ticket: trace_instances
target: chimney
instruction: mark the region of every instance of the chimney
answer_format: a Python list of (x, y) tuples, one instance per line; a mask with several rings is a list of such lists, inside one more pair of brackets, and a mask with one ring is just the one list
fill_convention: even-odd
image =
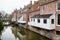
[(32, 1), (30, 1), (31, 6), (32, 5)]
[(24, 9), (26, 7), (24, 4)]
[(37, 1), (34, 1), (34, 5), (36, 2)]

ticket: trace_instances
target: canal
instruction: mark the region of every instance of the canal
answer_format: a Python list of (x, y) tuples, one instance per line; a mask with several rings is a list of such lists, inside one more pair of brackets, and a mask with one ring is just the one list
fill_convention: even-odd
[(11, 28), (13, 27), (9, 26), (4, 26), (4, 30), (2, 32), (1, 39), (4, 40), (15, 40), (15, 36), (14, 35), (12, 32)]
[(25, 29), (21, 27), (16, 26), (18, 27), (17, 28), (12, 26), (4, 26), (4, 30), (2, 31), (1, 38), (3, 40), (51, 40), (47, 38), (36, 33), (29, 30)]

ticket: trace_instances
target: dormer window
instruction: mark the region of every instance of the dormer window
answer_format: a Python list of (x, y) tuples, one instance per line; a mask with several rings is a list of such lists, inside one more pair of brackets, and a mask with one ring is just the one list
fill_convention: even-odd
[(57, 5), (57, 9), (60, 10), (60, 2), (58, 2)]

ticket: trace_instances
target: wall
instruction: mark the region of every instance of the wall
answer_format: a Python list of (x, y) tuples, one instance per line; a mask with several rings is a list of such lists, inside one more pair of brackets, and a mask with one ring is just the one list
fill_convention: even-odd
[(16, 18), (17, 13), (16, 15), (15, 11), (12, 15), (14, 15), (12, 17), (12, 21), (16, 21), (17, 16)]
[[(45, 14), (56, 13), (56, 2), (52, 2), (52, 3), (47, 4), (40, 7), (40, 13)], [(44, 10), (41, 8), (44, 7)]]
[[(47, 19), (47, 24), (44, 24), (43, 22), (43, 18), (40, 18), (40, 23), (37, 23), (37, 18), (35, 18), (35, 23), (34, 21), (30, 22), (32, 21), (28, 22), (31, 24), (28, 24), (34, 26), (39, 27), (45, 29), (50, 29), (48, 30), (52, 29), (50, 27), (50, 19)], [(31, 19), (30, 18), (30, 20), (31, 20)]]
[(40, 10), (39, 10), (37, 11), (36, 11), (29, 13), (29, 18), (35, 15), (40, 14)]
[(26, 22), (27, 18), (27, 13), (23, 13), (20, 15), (24, 17), (23, 18)]
[[(56, 25), (55, 14), (53, 12), (53, 14), (50, 18), (50, 25), (51, 29), (54, 28), (55, 30)], [(54, 19), (54, 24), (51, 24), (51, 19)]]

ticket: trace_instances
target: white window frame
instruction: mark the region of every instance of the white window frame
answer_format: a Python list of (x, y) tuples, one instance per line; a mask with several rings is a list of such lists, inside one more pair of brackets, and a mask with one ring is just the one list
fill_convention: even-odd
[(56, 20), (56, 25), (58, 26), (60, 26), (60, 25), (58, 25), (58, 15), (57, 13)]

